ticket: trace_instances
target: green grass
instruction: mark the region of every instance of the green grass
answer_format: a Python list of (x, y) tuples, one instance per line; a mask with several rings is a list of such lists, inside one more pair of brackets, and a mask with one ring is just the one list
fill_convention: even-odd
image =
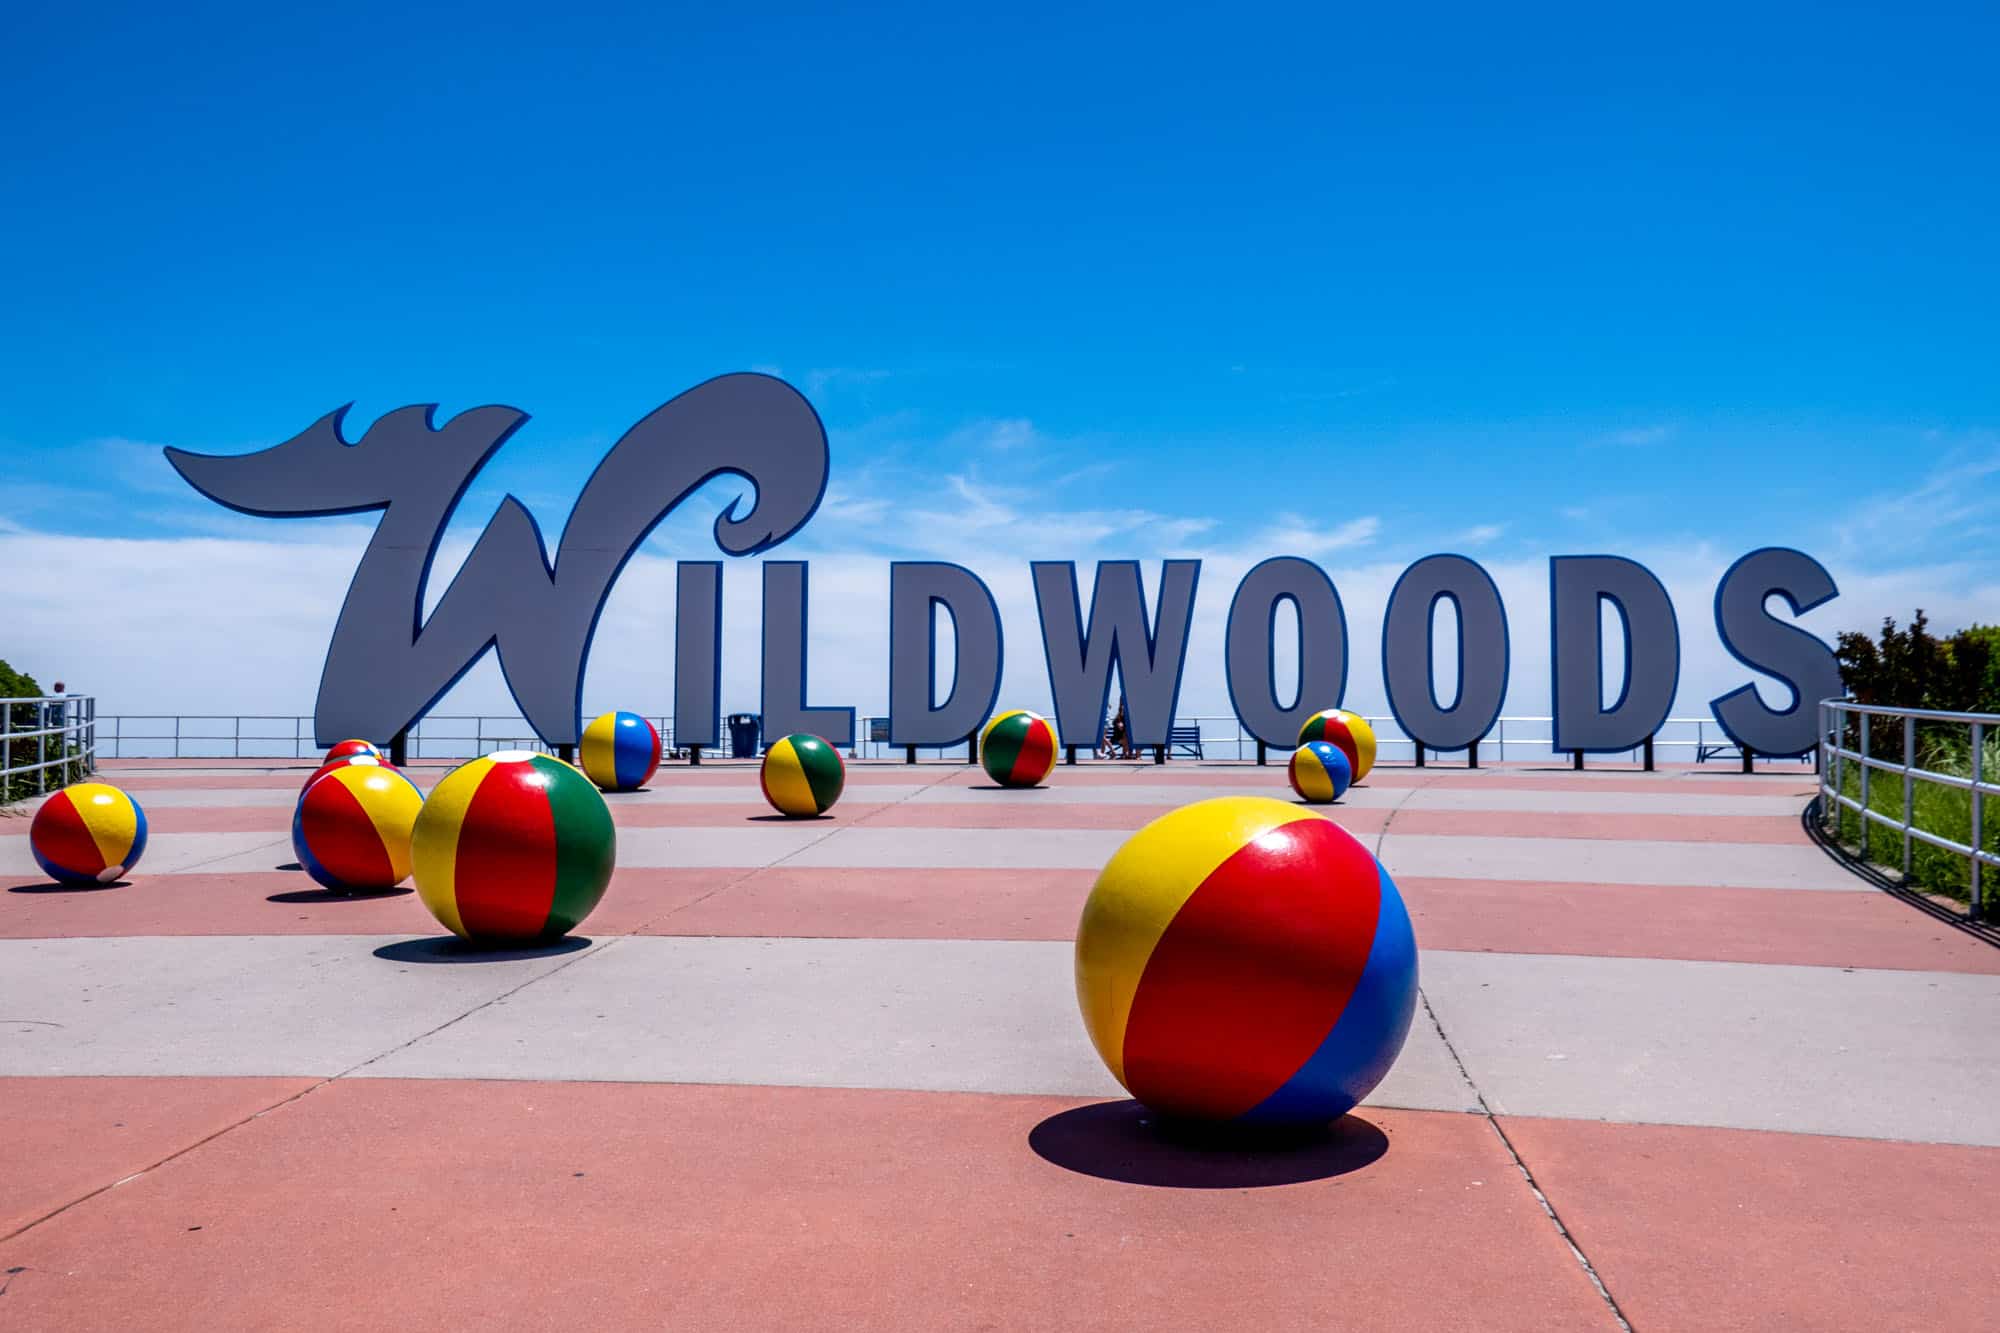
[[(1962, 843), (1971, 843), (1972, 792), (1917, 779), (1912, 790), (1912, 822), (1917, 828)], [(1909, 886), (1964, 902), (1969, 899), (1969, 863), (1966, 857), (1912, 839)], [(1942, 737), (1926, 745), (1917, 766), (1968, 778), (1971, 774), (1970, 749), (1964, 740)], [(1870, 773), (1868, 807), (1901, 822), (1904, 811), (1902, 775), (1877, 769)], [(1902, 869), (1901, 831), (1870, 824), (1868, 860), (1897, 873)], [(1976, 844), (1990, 851), (2000, 847), (2000, 798), (1989, 794), (1983, 803), (1983, 838)], [(1840, 842), (1850, 847), (1858, 846), (1861, 820), (1856, 812), (1840, 806), (1835, 834)], [(1986, 740), (1982, 777), (1989, 782), (2000, 782), (2000, 736)], [(1983, 898), (1990, 915), (2000, 900), (2000, 870), (1988, 865), (1982, 874)], [(1859, 801), (1861, 786), (1858, 765), (1845, 763), (1840, 790)], [(1891, 757), (1878, 751), (1878, 760)]]

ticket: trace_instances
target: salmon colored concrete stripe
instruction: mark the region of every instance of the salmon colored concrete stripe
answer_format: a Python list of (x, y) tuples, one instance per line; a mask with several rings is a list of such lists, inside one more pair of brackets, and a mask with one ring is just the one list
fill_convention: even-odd
[(148, 1168), (302, 1092), (317, 1080), (302, 1078), (0, 1078), (0, 1182), (0, 1238)]
[(2000, 1149), (1849, 1139), (1752, 1131), (1515, 1118), (1501, 1120), (1509, 1139), (1635, 1328), (1751, 1333), (1772, 1329), (1853, 1330), (1992, 1328), (1995, 1324), (1994, 1259), (2000, 1252)]
[[(140, 876), (117, 888), (60, 890), (38, 883), (0, 892), (0, 938), (23, 939), (233, 935), (439, 935), (439, 925), (407, 887), (390, 894), (349, 897), (326, 892), (298, 870), (217, 875)], [(593, 937), (632, 933), (744, 877), (741, 869), (630, 869), (617, 871), (601, 906), (589, 916), (583, 932)]]
[(742, 1087), (345, 1080), (328, 1085), (0, 1245), (10, 1327), (178, 1330), (261, 1327), (462, 1330), (470, 1313), (503, 1311), (511, 1328), (681, 1328), (1477, 1328), (1483, 1330), (1603, 1330), (1604, 1307), (1484, 1120), (1468, 1115), (1368, 1110), (1333, 1140), (1275, 1167), (1158, 1142), (1118, 1105), (1104, 1112), (1065, 1098)]
[(1421, 947), (1431, 950), (1653, 958), (2000, 975), (2000, 948), (1889, 895), (1776, 889), (1753, 891), (1703, 886), (1636, 886), (1398, 877)]
[[(1447, 836), (1566, 837), (1600, 840), (1626, 839), (1715, 843), (1803, 844), (1808, 841), (1798, 818), (1788, 816), (1575, 814), (1552, 811), (1470, 811), (1333, 805), (1313, 808), (1359, 836), (1376, 834), (1392, 823), (1396, 832)], [(1136, 829), (1177, 804), (1171, 790), (1162, 790), (1158, 804), (1085, 804), (1035, 798), (1022, 800), (996, 789), (990, 801), (869, 803), (864, 797), (843, 799), (831, 814), (836, 821), (902, 828)], [(717, 828), (752, 820), (776, 822), (771, 808), (753, 794), (749, 799), (706, 802), (608, 801), (615, 823), (621, 827)], [(148, 813), (153, 833), (283, 831), (289, 824), (287, 813), (275, 807), (164, 807)], [(1292, 799), (1281, 788), (1275, 799)]]

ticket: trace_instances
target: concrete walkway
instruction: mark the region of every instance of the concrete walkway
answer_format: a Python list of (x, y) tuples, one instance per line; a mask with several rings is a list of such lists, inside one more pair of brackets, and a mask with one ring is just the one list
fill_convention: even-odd
[(1092, 1054), (1075, 1013), (1068, 940), (1096, 869), (1131, 830), (1175, 804), (1229, 792), (1284, 794), (1282, 768), (1087, 764), (1030, 793), (999, 792), (962, 764), (857, 766), (832, 817), (799, 825), (768, 820), (751, 766), (664, 769), (651, 791), (615, 797), (622, 869), (583, 939), (537, 955), (473, 956), (445, 947), (414, 895), (334, 899), (289, 867), (288, 808), (308, 767), (204, 761), (109, 770), (148, 807), (154, 842), (131, 885), (55, 892), (34, 874), (22, 820), (0, 822), (0, 1327), (738, 1327), (1951, 1328), (1989, 1323), (1993, 1294), (1962, 1258), (2000, 1251), (2000, 949), (1865, 886), (1808, 843), (1799, 820), (1812, 783), (1805, 775), (1381, 769), (1333, 811), (1398, 877), (1423, 947), (1424, 1006), (1400, 1063), (1366, 1106), (1324, 1141), (1254, 1154), (1166, 1141), (1145, 1126)]

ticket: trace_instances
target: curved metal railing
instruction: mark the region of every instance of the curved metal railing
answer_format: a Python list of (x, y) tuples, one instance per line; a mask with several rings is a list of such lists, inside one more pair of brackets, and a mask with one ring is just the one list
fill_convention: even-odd
[[(2000, 765), (2000, 714), (1961, 713), (1873, 706), (1846, 700), (1820, 702), (1820, 818), (1838, 833), (1846, 813), (1855, 817), (1857, 854), (1864, 861), (1872, 861), (1870, 828), (1886, 828), (1899, 836), (1901, 873), (1906, 884), (1911, 880), (1916, 846), (1921, 844), (1964, 859), (1971, 918), (1985, 916), (1983, 884), (1987, 867), (2000, 867), (2000, 854), (1988, 850), (1987, 797), (2000, 797), (2000, 784), (1988, 779)], [(1964, 773), (1920, 766), (1925, 748), (1933, 759), (1958, 752), (1956, 734), (1964, 729)], [(1958, 795), (1940, 799), (1941, 793), (1964, 793), (1962, 824), (1968, 841), (1959, 841), (1945, 825), (1961, 825)], [(1875, 773), (1887, 774), (1895, 783), (1884, 802), (1880, 786), (1871, 780)], [(1885, 747), (1898, 758), (1878, 757)]]
[(87, 695), (0, 698), (0, 804), (55, 791), (96, 771), (96, 697)]

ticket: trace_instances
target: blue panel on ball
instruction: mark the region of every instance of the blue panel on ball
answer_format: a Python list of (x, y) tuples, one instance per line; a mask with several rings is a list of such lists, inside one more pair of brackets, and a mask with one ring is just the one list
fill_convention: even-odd
[(1414, 1014), (1417, 991), (1417, 956), (1413, 930), (1405, 906), (1385, 868), (1380, 874), (1381, 899), (1375, 936), (1366, 966), (1346, 1006), (1321, 1046), (1288, 1082), (1238, 1119), (1245, 1124), (1302, 1124), (1330, 1121), (1348, 1112), (1380, 1082), (1401, 1052)]

